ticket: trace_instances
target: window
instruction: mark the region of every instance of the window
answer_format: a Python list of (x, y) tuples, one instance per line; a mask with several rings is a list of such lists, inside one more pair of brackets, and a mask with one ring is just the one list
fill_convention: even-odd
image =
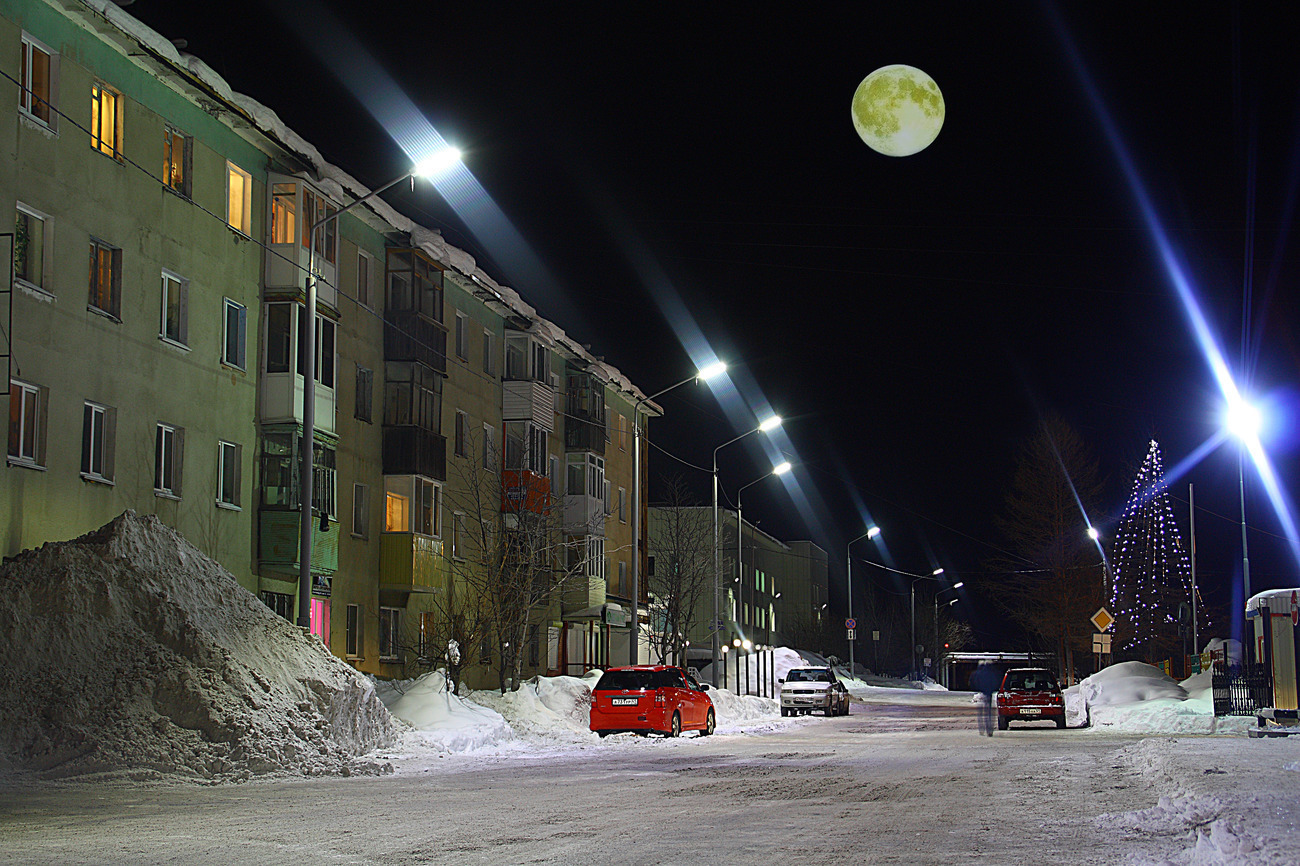
[(296, 183), (272, 183), (271, 235), (271, 244), (291, 244), (296, 242)]
[(82, 476), (88, 480), (111, 483), (114, 476), (114, 454), (116, 409), (87, 401), (84, 405), (83, 420), (83, 437), (81, 471)]
[(337, 261), (337, 220), (329, 218), (337, 213), (337, 208), (322, 195), (304, 186), (303, 193), (303, 218), (301, 222), (301, 244), (304, 249), (312, 248), (311, 227), (321, 222), (315, 233), (314, 253), (332, 265)]
[(120, 318), (120, 294), (121, 250), (92, 238), (89, 243), (90, 261), (89, 288), (89, 306), (116, 319)]
[(379, 652), (381, 660), (394, 660), (398, 658), (400, 643), (400, 622), (401, 610), (396, 608), (381, 607), (379, 611)]
[(546, 471), (546, 462), (548, 450), (548, 435), (546, 431), (530, 422), (509, 421), (504, 423), (505, 439), (504, 468), (525, 470), (541, 475)]
[(627, 580), (627, 563), (624, 561), (619, 561), (617, 571), (617, 581), (616, 594), (625, 597), (629, 595), (630, 589)]
[(457, 457), (465, 457), (467, 453), (467, 428), (468, 422), (466, 413), (457, 410), (455, 414), (454, 445), (454, 452)]
[(47, 416), (48, 388), (11, 380), (9, 390), (9, 412), (8, 455), (10, 463), (32, 466), (45, 466), (45, 435)]
[(20, 109), (30, 117), (53, 129), (56, 125), (56, 116), (52, 109), (52, 104), (55, 100), (55, 90), (57, 67), (57, 56), (46, 46), (24, 33), (22, 40), (22, 50), (20, 62), (20, 76), (22, 87), (19, 97)]
[(483, 351), (482, 364), (483, 372), (488, 375), (494, 375), (494, 334), (490, 331), (484, 330), (482, 347)]
[(538, 624), (531, 624), (528, 628), (528, 655), (530, 667), (537, 668), (539, 664), (540, 652), (540, 628)]
[(312, 448), (313, 476), (313, 509), (315, 513), (328, 515), (331, 519), (337, 519), (336, 496), (336, 467), (337, 453), (334, 449), (323, 447), (318, 443)]
[(465, 514), (456, 511), (453, 515), (451, 546), (451, 553), (453, 558), (460, 560), (465, 558), (465, 551), (464, 547), (466, 534), (465, 519)]
[(187, 333), (188, 281), (168, 271), (163, 271), (162, 275), (160, 337), (180, 345), (187, 345)]
[(433, 369), (421, 363), (389, 361), (385, 367), (384, 423), (391, 426), (413, 426), (441, 435), (441, 418), (443, 377)]
[(607, 487), (604, 474), (604, 459), (593, 454), (587, 454), (587, 461), (587, 488), (587, 495), (594, 498), (599, 498), (607, 502)]
[(164, 423), (159, 423), (156, 428), (155, 449), (155, 493), (179, 498), (181, 491), (181, 477), (184, 430)]
[(483, 445), (482, 468), (491, 471), (493, 467), (495, 445), (494, 438), (494, 427), (485, 424), (483, 428)]
[(455, 324), (454, 340), (455, 352), (457, 357), (462, 360), (468, 360), (467, 331), (467, 318), (463, 313), (457, 312)]
[(415, 478), (416, 506), (415, 521), (412, 529), (417, 533), (436, 537), (440, 535), (440, 518), (439, 511), (440, 499), (438, 486), (426, 479)]
[(294, 308), (289, 304), (268, 304), (266, 308), (266, 373), (287, 373), (289, 369), (289, 361), (291, 354), (291, 326)]
[(355, 482), (352, 505), (352, 513), (353, 517), (352, 530), (353, 536), (364, 539), (368, 539), (369, 513), (369, 486)]
[[(335, 382), (335, 348), (336, 322), (317, 314), (315, 323), (314, 334), (315, 351), (313, 361), (315, 379), (322, 386), (333, 389)], [(305, 326), (306, 322), (304, 306), (298, 306), (296, 311), (299, 319), (297, 372), (301, 375), (304, 367)]]
[(357, 272), (356, 299), (359, 304), (367, 307), (371, 307), (370, 288), (370, 281), (372, 269), (372, 258), (366, 253), (358, 251)]
[(218, 479), (217, 502), (219, 506), (238, 509), (241, 503), (240, 495), (242, 472), (242, 446), (230, 442), (218, 441)]
[(223, 300), (223, 345), (221, 363), (242, 370), (246, 369), (246, 346), (247, 312), (244, 306), (228, 298)]
[(411, 532), (434, 537), (440, 537), (440, 512), (441, 496), (440, 486), (431, 480), (416, 476), (390, 476), (385, 478), (385, 532)]
[(277, 615), (287, 620), (293, 621), (294, 599), (292, 595), (262, 590), (261, 597), (264, 603)]
[(605, 579), (606, 575), (605, 562), (605, 538), (596, 536), (587, 536), (586, 541), (586, 556), (584, 564), (584, 569), (586, 576), (594, 578)]
[(367, 423), (372, 423), (373, 383), (374, 371), (357, 364), (356, 369), (355, 398), (355, 406), (354, 417)]
[(626, 508), (626, 492), (625, 488), (619, 487), (617, 497), (617, 508), (618, 520), (623, 523), (627, 523)]
[(620, 451), (627, 451), (627, 421), (626, 417), (620, 414), (618, 417), (619, 447)]
[(92, 148), (121, 161), (122, 139), (122, 98), (120, 92), (96, 81), (92, 86), (91, 114), (90, 127)]
[(192, 138), (169, 125), (164, 125), (164, 141), (163, 180), (166, 187), (186, 198), (191, 196), (190, 174), (192, 147)]
[(362, 610), (359, 605), (351, 604), (346, 606), (345, 623), (345, 655), (349, 658), (360, 658), (364, 646), (362, 630), (363, 625)]
[(13, 275), (15, 279), (30, 286), (46, 291), (46, 263), (49, 258), (49, 250), (47, 244), (50, 234), (47, 230), (47, 217), (18, 203), (16, 215), (13, 255)]
[(250, 173), (227, 161), (227, 222), (230, 227), (246, 235), (251, 235), (252, 177)]

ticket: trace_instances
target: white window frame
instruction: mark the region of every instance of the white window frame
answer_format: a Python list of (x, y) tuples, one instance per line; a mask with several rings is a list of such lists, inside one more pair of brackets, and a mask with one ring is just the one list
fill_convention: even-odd
[[(219, 508), (237, 511), (241, 510), (242, 469), (242, 445), (220, 439), (218, 443), (217, 478), (217, 490), (216, 503)], [(233, 477), (228, 484), (227, 469), (231, 469)]]
[(114, 479), (116, 408), (86, 400), (83, 405), (83, 432), (81, 476), (85, 480), (113, 485)]
[[(380, 630), (379, 641), (380, 661), (395, 661), (399, 659), (401, 617), (402, 609), (393, 607), (380, 606), (379, 625)], [(385, 653), (385, 641), (389, 644), (387, 653)]]
[(494, 376), (495, 365), (494, 362), (495, 352), (494, 341), (494, 335), (492, 331), (484, 329), (483, 334), (483, 372), (487, 375)]
[[(221, 353), (221, 364), (242, 371), (247, 370), (247, 307), (229, 298), (223, 298), (222, 346)], [(233, 312), (235, 319), (234, 350), (236, 357), (231, 358), (231, 316)]]
[(605, 537), (601, 536), (586, 536), (586, 554), (584, 562), (584, 573), (591, 578), (606, 579)]
[(494, 469), (493, 462), (493, 451), (495, 447), (495, 428), (488, 424), (483, 424), (483, 452), (481, 461), (481, 465), (484, 470), (492, 471)]
[(356, 364), (355, 390), (354, 397), (354, 417), (365, 423), (373, 423), (373, 393), (374, 373), (372, 369)]
[(463, 361), (468, 361), (468, 317), (460, 311), (456, 311), (455, 316), (454, 345), (455, 353), (457, 358)]
[[(17, 432), (17, 453), (7, 448), (7, 463), (12, 465), (38, 469), (45, 469), (45, 450), (49, 393), (48, 388), (11, 378), (9, 392), (10, 433)], [(30, 439), (30, 454), (26, 445)]]
[(352, 528), (352, 536), (363, 540), (369, 538), (370, 509), (369, 504), (369, 485), (354, 482), (354, 488), (352, 504), (353, 515)]
[[(43, 42), (24, 32), (21, 38), (22, 43), (20, 63), (21, 75), (23, 79), (19, 95), (19, 108), (21, 113), (32, 121), (53, 131), (57, 131), (58, 112), (53, 108), (58, 103), (59, 55)], [(44, 97), (38, 96), (32, 88), (32, 77), (33, 73), (32, 54), (33, 48), (48, 57), (48, 91)], [(45, 106), (43, 111), (35, 103), (42, 102)]]
[[(169, 269), (161, 269), (160, 323), (159, 338), (163, 341), (179, 347), (188, 349), (188, 315), (189, 281)], [(169, 300), (174, 293), (178, 299), (178, 313), (177, 334), (168, 334), (168, 314)]]
[(362, 606), (355, 604), (348, 604), (345, 608), (345, 657), (349, 659), (362, 659), (364, 650), (364, 615)]
[[(124, 98), (119, 90), (99, 80), (92, 81), (90, 129), (90, 144), (92, 149), (119, 162), (123, 161), (123, 142)], [(110, 115), (107, 121), (105, 114)]]
[[(226, 166), (226, 206), (227, 214), (226, 219), (228, 226), (246, 237), (251, 237), (252, 195), (252, 174), (227, 159)], [(231, 213), (235, 203), (232, 199), (233, 190), (232, 179), (237, 176), (243, 181), (244, 193), (240, 207), (240, 214)]]
[[(20, 202), (16, 202), (15, 229), (15, 246), (17, 242), (18, 231), (17, 222), (19, 213), (29, 220), (35, 220), (41, 223), (41, 242), (39, 246), (40, 274), (37, 281), (18, 276), (15, 270), (15, 281), (26, 288), (32, 289), (44, 295), (52, 297), (52, 293), (48, 287), (52, 285), (50, 266), (52, 262), (52, 240), (53, 230), (51, 217)], [(29, 244), (28, 249), (28, 261), (31, 261), (31, 249)]]
[(160, 422), (156, 425), (155, 440), (155, 477), (154, 492), (157, 497), (180, 499), (183, 455), (184, 428)]
[(357, 302), (364, 307), (372, 308), (371, 293), (371, 282), (374, 272), (374, 257), (362, 250), (358, 250), (356, 296)]

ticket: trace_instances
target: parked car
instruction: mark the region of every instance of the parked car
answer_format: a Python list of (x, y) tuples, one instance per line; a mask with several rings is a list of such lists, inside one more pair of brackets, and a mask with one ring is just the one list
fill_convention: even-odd
[(702, 736), (712, 735), (716, 726), (716, 715), (706, 684), (701, 684), (679, 667), (656, 665), (612, 668), (604, 672), (593, 690), (589, 728), (603, 738), (611, 733), (632, 732), (640, 734), (659, 733), (673, 738), (686, 730), (698, 730)]
[(838, 679), (831, 668), (819, 666), (794, 668), (790, 669), (781, 681), (781, 715), (788, 716), (811, 713), (815, 709), (822, 709), (827, 716), (849, 714), (850, 697), (846, 688)]
[(1006, 671), (996, 697), (999, 730), (1006, 730), (1012, 720), (1028, 721), (1054, 720), (1058, 728), (1064, 728), (1066, 723), (1064, 700), (1061, 688), (1054, 674), (1045, 668), (1013, 668)]

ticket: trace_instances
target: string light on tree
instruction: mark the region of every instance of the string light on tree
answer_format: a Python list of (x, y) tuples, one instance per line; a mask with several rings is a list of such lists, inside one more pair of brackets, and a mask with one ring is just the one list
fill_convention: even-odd
[(1177, 612), (1180, 604), (1191, 599), (1190, 562), (1178, 528), (1164, 476), (1161, 452), (1158, 442), (1151, 440), (1148, 452), (1139, 469), (1118, 527), (1113, 555), (1113, 584), (1110, 608), (1120, 624), (1118, 631), (1123, 649), (1143, 651), (1150, 660), (1175, 645), (1177, 638)]

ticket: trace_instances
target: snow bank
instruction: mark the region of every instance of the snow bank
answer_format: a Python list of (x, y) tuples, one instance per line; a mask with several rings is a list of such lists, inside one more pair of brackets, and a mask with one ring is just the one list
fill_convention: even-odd
[(1073, 726), (1088, 723), (1093, 727), (1137, 733), (1168, 734), (1243, 733), (1255, 725), (1253, 717), (1218, 717), (1214, 716), (1211, 675), (1208, 671), (1189, 678), (1180, 684), (1155, 667), (1132, 660), (1110, 666), (1066, 690), (1067, 724)]
[(0, 771), (31, 772), (50, 777), (102, 772), (166, 773), (209, 779), (242, 779), (254, 774), (290, 772), (308, 774), (380, 772), (383, 768), (356, 758), (395, 739), (397, 727), (368, 680), (331, 655), (319, 641), (272, 612), (229, 573), (156, 518), (127, 512), (103, 527), (80, 538), (24, 552), (0, 566)]
[(472, 751), (513, 739), (515, 734), (500, 713), (450, 693), (443, 672), (434, 671), (412, 680), (395, 683), (377, 683), (376, 688), (378, 696), (393, 716), (411, 725), (414, 730), (412, 737), (419, 743), (441, 752), (459, 753)]

